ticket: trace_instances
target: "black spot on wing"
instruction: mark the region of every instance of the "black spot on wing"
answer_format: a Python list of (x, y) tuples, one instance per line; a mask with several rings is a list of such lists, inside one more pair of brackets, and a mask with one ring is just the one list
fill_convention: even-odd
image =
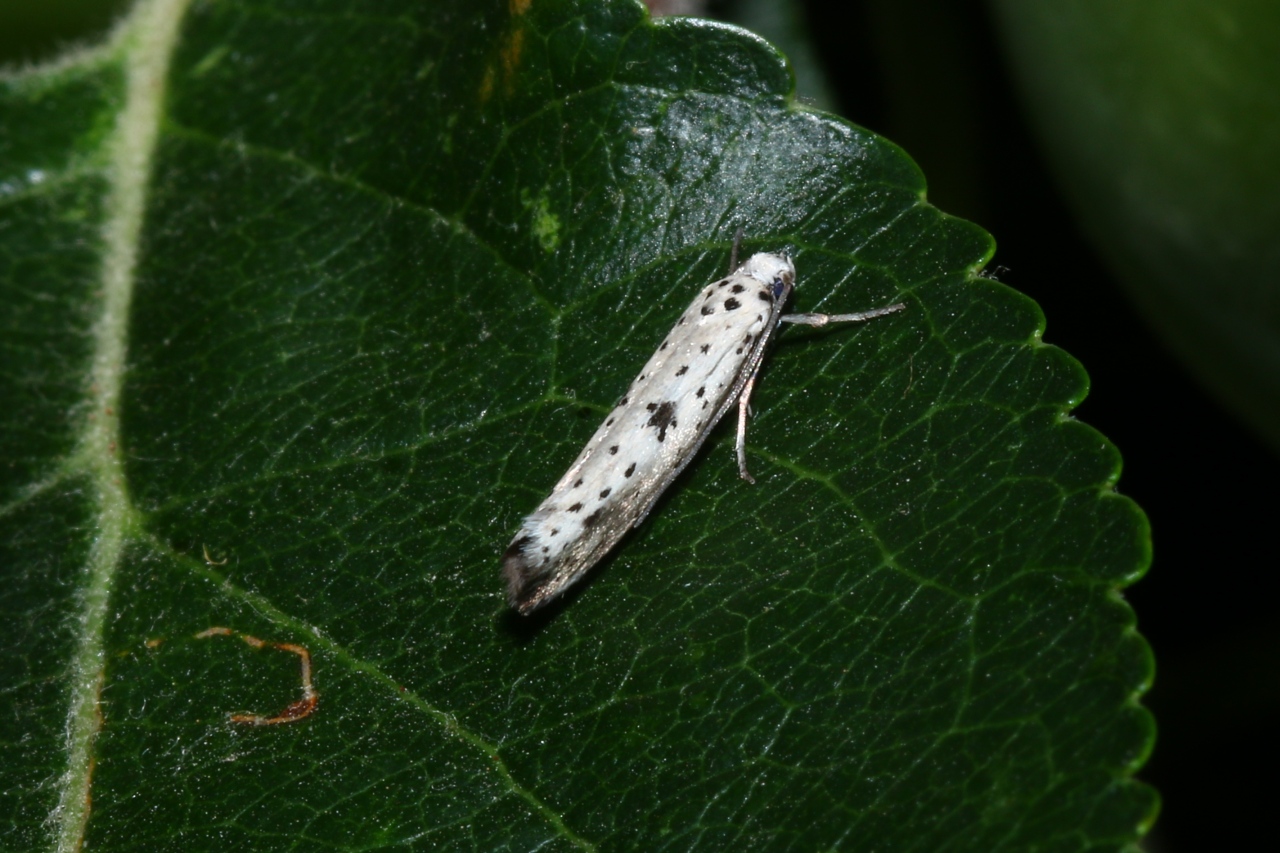
[(511, 542), (508, 548), (504, 554), (504, 561), (514, 556), (523, 554), (529, 545), (535, 541), (535, 537), (531, 535), (526, 535), (517, 538)]
[(632, 462), (627, 468), (624, 472), (624, 477), (629, 478), (633, 475), (636, 467), (636, 463)]
[(614, 445), (609, 448), (610, 455), (616, 455), (619, 449), (619, 445)]
[(595, 526), (599, 521), (603, 514), (603, 507), (586, 516), (583, 520), (583, 525), (585, 529), (589, 529)]
[(714, 314), (715, 310), (714, 306), (710, 305), (704, 305), (701, 309), (701, 315), (708, 316)]
[(678, 425), (675, 418), (676, 410), (675, 402), (665, 401), (655, 407), (651, 404), (649, 408), (652, 414), (646, 426), (658, 429), (657, 441), (661, 442), (665, 441), (666, 432), (668, 428), (675, 429)]
[(602, 500), (608, 497), (611, 492), (611, 488), (604, 488), (599, 494), (600, 499)]
[(580, 501), (568, 507), (567, 512), (578, 512), (583, 508), (583, 504)]
[(730, 291), (736, 294), (741, 293), (746, 289), (743, 285), (739, 283), (734, 285)]
[(724, 307), (726, 311), (732, 311), (742, 306), (738, 299), (730, 297), (724, 301)]
[(703, 344), (700, 349), (701, 353), (705, 354), (709, 352), (710, 344)]
[(688, 365), (682, 365), (676, 373), (675, 376), (681, 376), (686, 374), (688, 370)]

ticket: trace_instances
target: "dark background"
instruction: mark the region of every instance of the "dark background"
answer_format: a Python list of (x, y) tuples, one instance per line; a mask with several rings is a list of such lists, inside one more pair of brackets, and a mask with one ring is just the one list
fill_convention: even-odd
[[(1276, 456), (1215, 402), (1159, 344), (1081, 234), (1056, 187), (1019, 103), (984, 6), (979, 0), (804, 0), (817, 59), (828, 75), (838, 113), (897, 142), (915, 158), (930, 181), (930, 200), (948, 212), (976, 221), (995, 236), (1000, 246), (989, 272), (1040, 302), (1048, 321), (1045, 341), (1064, 348), (1084, 364), (1092, 379), (1092, 393), (1074, 414), (1114, 441), (1126, 462), (1119, 488), (1147, 510), (1153, 529), (1156, 556), (1149, 576), (1125, 592), (1157, 657), (1157, 682), (1144, 701), (1156, 716), (1160, 733), (1155, 752), (1140, 776), (1163, 794), (1164, 807), (1146, 849), (1167, 853), (1250, 846), (1273, 805), (1272, 786), (1256, 781), (1270, 776), (1280, 752), (1268, 726), (1280, 719), (1280, 686), (1276, 677), (1280, 640), (1269, 617), (1276, 605), (1266, 593), (1267, 567), (1276, 565), (1275, 548), (1265, 544), (1280, 466)], [(94, 39), (128, 3), (119, 0), (0, 0), (0, 64), (45, 59), (76, 39)]]

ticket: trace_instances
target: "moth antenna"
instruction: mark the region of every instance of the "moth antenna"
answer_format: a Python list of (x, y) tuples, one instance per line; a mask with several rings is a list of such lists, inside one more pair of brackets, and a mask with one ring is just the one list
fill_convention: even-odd
[(744, 226), (739, 226), (736, 230), (732, 246), (728, 274), (732, 275), (738, 268), (738, 256), (739, 250), (744, 234)]

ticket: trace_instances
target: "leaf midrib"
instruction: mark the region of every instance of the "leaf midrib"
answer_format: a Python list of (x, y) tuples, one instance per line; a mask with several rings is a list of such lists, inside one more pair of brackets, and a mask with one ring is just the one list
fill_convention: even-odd
[(69, 696), (66, 729), (67, 766), (59, 781), (59, 801), (52, 816), (54, 848), (61, 853), (80, 850), (89, 814), (94, 742), (102, 724), (99, 706), (105, 656), (104, 640), (111, 589), (130, 532), (137, 527), (137, 516), (129, 496), (119, 449), (119, 404), (127, 356), (128, 324), (147, 189), (165, 96), (165, 84), (178, 30), (190, 0), (144, 0), (116, 33), (111, 50), (123, 57), (126, 71), (123, 105), (109, 144), (108, 174), (109, 188), (105, 208), (99, 313), (92, 331), (92, 356), (85, 392), (87, 406), (76, 449), (67, 467), (70, 474), (83, 474), (91, 484), (94, 532), (76, 615), (77, 646), (69, 664)]

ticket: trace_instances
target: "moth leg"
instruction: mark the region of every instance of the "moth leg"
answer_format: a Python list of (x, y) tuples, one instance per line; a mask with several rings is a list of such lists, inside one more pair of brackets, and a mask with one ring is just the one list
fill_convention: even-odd
[(755, 480), (748, 472), (745, 453), (745, 443), (746, 425), (750, 410), (749, 400), (758, 371), (758, 367), (744, 385), (740, 394), (738, 401), (739, 416), (737, 425), (736, 450), (740, 476), (750, 483), (755, 484)]
[(831, 314), (809, 313), (781, 315), (779, 322), (807, 325), (817, 327), (821, 327), (833, 322), (860, 322), (900, 311), (905, 308), (905, 303), (899, 303), (889, 306), (858, 313), (846, 314)]

